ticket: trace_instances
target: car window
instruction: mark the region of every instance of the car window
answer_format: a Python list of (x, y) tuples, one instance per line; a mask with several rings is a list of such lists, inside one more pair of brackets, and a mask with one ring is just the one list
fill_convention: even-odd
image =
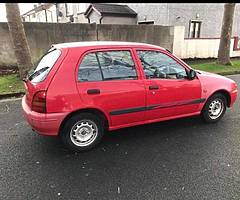
[(138, 56), (141, 61), (147, 79), (155, 78), (168, 79), (183, 79), (187, 77), (187, 74), (185, 68), (172, 58), (165, 54), (160, 52), (154, 51), (137, 51)]
[(106, 51), (102, 52), (96, 52), (99, 62), (103, 75), (104, 80), (127, 79), (137, 79), (137, 75), (133, 59), (132, 59), (130, 51)]
[(28, 75), (28, 79), (32, 82), (40, 82), (44, 80), (47, 76), (54, 65), (61, 54), (61, 51), (56, 49), (50, 51), (43, 56), (35, 67), (29, 71)]
[(99, 66), (96, 55), (95, 53), (88, 53), (83, 59), (80, 65), (78, 75), (78, 80), (83, 82), (86, 81), (99, 81), (103, 80)]

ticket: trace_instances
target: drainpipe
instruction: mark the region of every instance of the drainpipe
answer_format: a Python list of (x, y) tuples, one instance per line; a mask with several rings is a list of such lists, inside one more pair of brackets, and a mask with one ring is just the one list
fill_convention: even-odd
[(67, 17), (68, 10), (67, 3), (63, 4), (65, 5), (66, 17)]
[(58, 4), (56, 2), (55, 6), (56, 4), (56, 16), (57, 24), (59, 22), (58, 17), (58, 10), (59, 12), (58, 8)]
[(102, 15), (99, 21), (100, 24), (102, 24), (102, 21), (103, 17)]
[(46, 22), (48, 22), (47, 17), (47, 13), (45, 8), (44, 10), (45, 12)]

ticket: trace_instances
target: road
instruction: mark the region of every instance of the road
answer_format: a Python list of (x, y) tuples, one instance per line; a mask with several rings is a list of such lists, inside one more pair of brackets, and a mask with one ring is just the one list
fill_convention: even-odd
[[(85, 199), (144, 199), (184, 200), (223, 199), (240, 199), (240, 107), (239, 98), (233, 108), (228, 109), (223, 119), (217, 124), (205, 124), (197, 117), (181, 119), (123, 129), (107, 133), (101, 144), (91, 151), (82, 153), (72, 153), (65, 148), (57, 138), (41, 136), (33, 132), (22, 116), (22, 112), (19, 100), (0, 103), (0, 199)], [(240, 75), (228, 76), (236, 81), (240, 89)]]

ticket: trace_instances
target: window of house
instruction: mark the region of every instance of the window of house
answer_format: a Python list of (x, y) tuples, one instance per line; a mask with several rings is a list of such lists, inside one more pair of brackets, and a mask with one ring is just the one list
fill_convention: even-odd
[(154, 21), (139, 21), (138, 24), (154, 24)]
[(102, 52), (99, 52), (87, 54), (84, 58), (80, 65), (78, 76), (78, 80), (81, 81), (98, 81), (105, 80), (103, 81), (112, 80), (122, 80), (137, 79), (137, 75), (133, 59), (132, 59), (130, 51), (106, 51)]
[(236, 36), (235, 35), (234, 40), (233, 50), (236, 51), (240, 50), (240, 38)]
[(185, 68), (172, 58), (165, 54), (160, 52), (154, 51), (137, 51), (138, 55), (143, 67), (145, 75), (147, 79), (157, 78), (166, 79), (183, 79), (187, 77), (187, 74)]
[(201, 22), (202, 21), (195, 21), (191, 20), (189, 24), (189, 38), (200, 38)]

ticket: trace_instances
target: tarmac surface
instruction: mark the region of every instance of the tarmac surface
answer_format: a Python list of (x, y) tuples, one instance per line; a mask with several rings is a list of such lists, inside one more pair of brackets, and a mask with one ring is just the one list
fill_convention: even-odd
[[(239, 97), (233, 108), (228, 109), (222, 120), (216, 124), (204, 124), (199, 117), (193, 117), (145, 125), (108, 132), (101, 143), (97, 147), (90, 151), (82, 153), (73, 153), (67, 150), (57, 138), (41, 136), (34, 132), (23, 118), (20, 100), (2, 101), (0, 105), (0, 199), (79, 199), (156, 199), (173, 200), (182, 199), (186, 200), (223, 199), (240, 199), (240, 102)], [(238, 88), (240, 88), (240, 75), (228, 76), (238, 82)]]

